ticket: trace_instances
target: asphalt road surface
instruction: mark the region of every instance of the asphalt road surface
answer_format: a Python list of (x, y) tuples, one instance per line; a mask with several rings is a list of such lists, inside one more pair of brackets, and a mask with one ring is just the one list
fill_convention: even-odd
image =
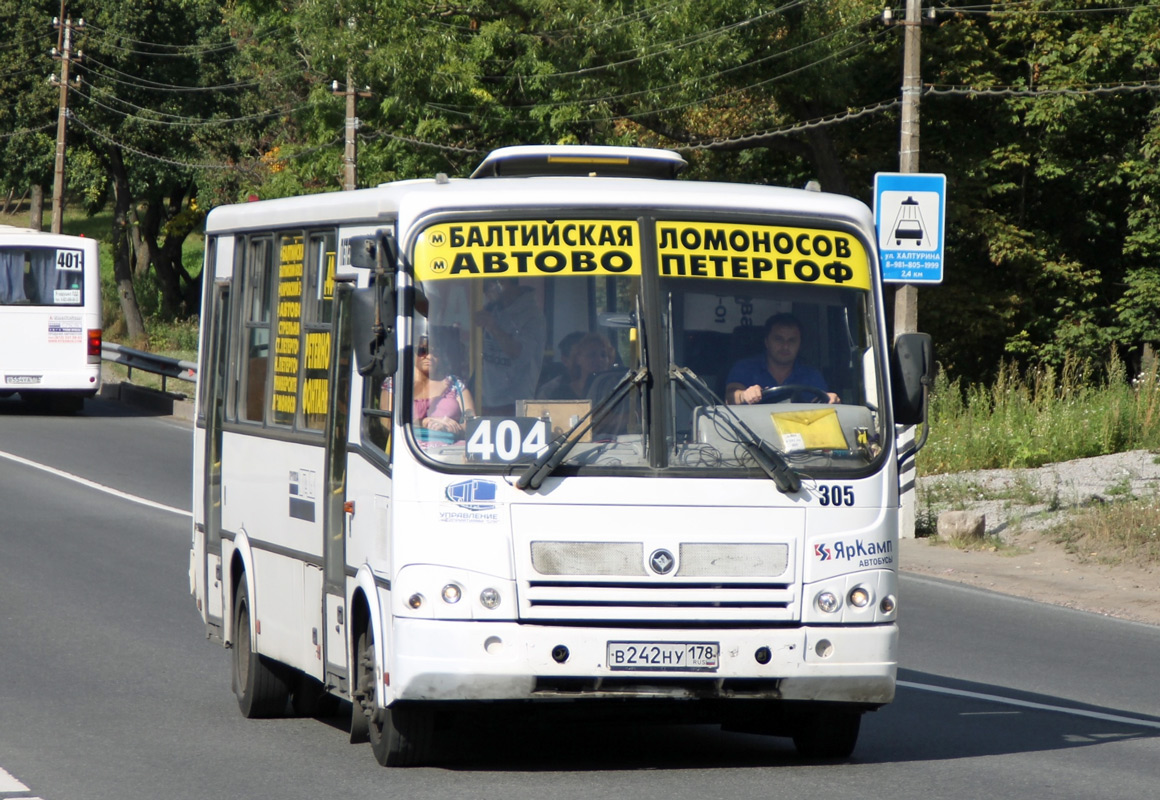
[(434, 767), (405, 770), (380, 768), (365, 745), (349, 745), (343, 719), (243, 720), (231, 692), (228, 652), (206, 640), (188, 590), (190, 424), (96, 400), (78, 417), (43, 416), (16, 400), (0, 400), (0, 799), (125, 800), (248, 798), (621, 798), (625, 800), (735, 798), (1108, 798), (1152, 800), (1160, 794), (1160, 629), (1032, 603), (916, 576), (903, 576), (901, 599), (903, 642), (898, 700), (865, 719), (858, 748), (849, 763), (802, 764), (788, 740), (724, 733), (712, 726), (561, 725), (548, 718), (477, 723), (444, 740)]

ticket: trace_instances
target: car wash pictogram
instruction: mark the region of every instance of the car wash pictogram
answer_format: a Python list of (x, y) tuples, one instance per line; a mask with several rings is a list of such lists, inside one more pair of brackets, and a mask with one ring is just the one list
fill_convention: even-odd
[(925, 226), (923, 222), (920, 205), (911, 195), (901, 203), (893, 228), (893, 235), (896, 245), (901, 246), (904, 240), (914, 241), (915, 246), (921, 246), (924, 236)]

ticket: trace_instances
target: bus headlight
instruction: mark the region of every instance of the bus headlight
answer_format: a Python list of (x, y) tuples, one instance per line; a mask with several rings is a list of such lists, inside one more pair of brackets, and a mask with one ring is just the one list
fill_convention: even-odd
[(841, 600), (837, 595), (830, 591), (821, 591), (816, 598), (816, 604), (819, 609), (826, 613), (835, 613), (841, 608)]
[(462, 594), (460, 587), (456, 584), (452, 583), (444, 586), (441, 592), (442, 599), (449, 604), (453, 604), (458, 603), (461, 598)]
[(858, 586), (851, 590), (848, 596), (848, 601), (850, 605), (858, 609), (865, 609), (871, 602), (871, 594), (869, 589), (863, 586)]
[(493, 588), (484, 588), (480, 594), (479, 599), (482, 606), (490, 610), (497, 608), (501, 602), (501, 597), (499, 592)]
[(890, 614), (894, 612), (896, 608), (896, 601), (893, 595), (888, 595), (881, 600), (879, 608), (883, 614)]

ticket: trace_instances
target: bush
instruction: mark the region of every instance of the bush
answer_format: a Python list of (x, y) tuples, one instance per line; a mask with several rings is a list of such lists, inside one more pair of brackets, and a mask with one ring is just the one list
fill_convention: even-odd
[(936, 379), (930, 406), (931, 431), (928, 443), (918, 460), (919, 472), (930, 475), (976, 469), (1037, 467), (1043, 464), (1160, 446), (1160, 375), (1155, 365), (1146, 373), (1130, 381), (1121, 361), (1113, 356), (1103, 366), (1080, 360), (1068, 360), (1060, 370), (1046, 365), (1021, 373), (1011, 363), (1002, 365), (993, 386), (962, 386), (959, 380), (950, 381), (941, 370)]

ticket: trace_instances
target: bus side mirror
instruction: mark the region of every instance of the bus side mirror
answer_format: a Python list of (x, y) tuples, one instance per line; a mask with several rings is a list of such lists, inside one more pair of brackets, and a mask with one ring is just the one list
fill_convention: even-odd
[(378, 270), (380, 267), (379, 256), (382, 255), (382, 266), (389, 266), (392, 270), (397, 262), (397, 248), (393, 234), (385, 230), (372, 235), (364, 235), (351, 237), (349, 241), (349, 262), (351, 266), (360, 269)]
[(891, 358), (891, 368), (893, 395), (892, 401), (895, 424), (918, 425), (926, 422), (927, 412), (927, 399), (934, 372), (934, 361), (932, 341), (928, 334), (916, 333), (906, 333), (898, 336), (894, 343)]
[(376, 235), (352, 237), (350, 241), (350, 262), (353, 267), (374, 270), (372, 287), (354, 290), (352, 305), (352, 321), (354, 346), (359, 374), (364, 376), (372, 374), (391, 375), (397, 368), (397, 346), (395, 327), (397, 309), (396, 298), (396, 268), (397, 250), (393, 235), (388, 232), (380, 232)]

